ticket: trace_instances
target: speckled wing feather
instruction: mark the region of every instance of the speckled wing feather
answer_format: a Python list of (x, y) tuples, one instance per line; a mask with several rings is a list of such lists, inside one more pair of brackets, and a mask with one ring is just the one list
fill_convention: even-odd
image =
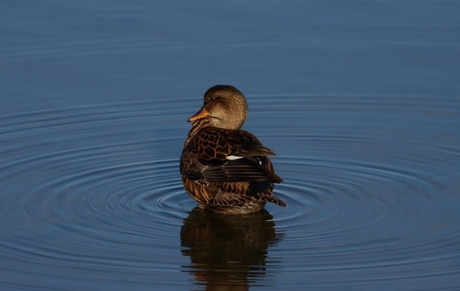
[(276, 182), (278, 183), (282, 181), (277, 175), (269, 171), (259, 163), (259, 158), (242, 158), (235, 160), (227, 161), (223, 163), (216, 163), (212, 161), (206, 169), (202, 173), (204, 180), (208, 182), (245, 182), (268, 181)]
[[(252, 182), (269, 181), (278, 183), (283, 180), (267, 168), (267, 156), (274, 156), (273, 151), (265, 147), (259, 142), (257, 138), (247, 131), (239, 130), (224, 130), (216, 128), (202, 128), (188, 143), (185, 147), (181, 159), (181, 172), (190, 179), (203, 182)], [(228, 157), (235, 157), (230, 161)]]

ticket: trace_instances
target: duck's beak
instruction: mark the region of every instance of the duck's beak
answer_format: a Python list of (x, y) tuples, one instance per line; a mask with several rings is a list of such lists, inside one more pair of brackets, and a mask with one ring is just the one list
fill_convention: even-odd
[(206, 111), (203, 106), (195, 115), (194, 115), (188, 119), (188, 122), (192, 122), (206, 117), (211, 115)]

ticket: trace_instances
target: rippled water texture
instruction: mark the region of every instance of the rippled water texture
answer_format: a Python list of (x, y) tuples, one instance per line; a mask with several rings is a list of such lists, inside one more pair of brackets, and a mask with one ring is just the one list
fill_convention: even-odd
[[(165, 4), (93, 2), (59, 3), (45, 1), (41, 4), (8, 4), (3, 8), (5, 20), (0, 30), (4, 44), (0, 48), (0, 158), (0, 289), (5, 290), (459, 290), (460, 286), (460, 84), (458, 3), (422, 1), (415, 6), (392, 1), (370, 5), (329, 1), (290, 6), (280, 3), (193, 5), (185, 3)], [(179, 177), (178, 160), (189, 125), (185, 120), (199, 109), (204, 90), (218, 83), (230, 83), (241, 89), (248, 99), (250, 111), (245, 127), (279, 155), (271, 160), (285, 182), (275, 187), (276, 194), (288, 204), (287, 209), (268, 204), (265, 211), (249, 215), (224, 216), (200, 211), (184, 191)], [(234, 16), (230, 19), (215, 15), (217, 11)]]

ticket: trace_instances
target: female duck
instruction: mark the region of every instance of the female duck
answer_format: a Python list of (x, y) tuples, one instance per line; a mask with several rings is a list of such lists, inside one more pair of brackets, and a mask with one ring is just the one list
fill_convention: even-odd
[(219, 213), (230, 214), (245, 214), (259, 211), (263, 208), (267, 201), (285, 207), (285, 203), (273, 194), (274, 183), (279, 183), (283, 180), (274, 173), (274, 169), (268, 156), (275, 156), (274, 152), (263, 145), (253, 134), (240, 129), (247, 117), (248, 111), (247, 103), (243, 94), (233, 86), (225, 85), (217, 85), (209, 89), (204, 96), (204, 105), (197, 113), (187, 120), (193, 123), (185, 142), (180, 162), (180, 170), (185, 189), (190, 196), (197, 201), (199, 207)]

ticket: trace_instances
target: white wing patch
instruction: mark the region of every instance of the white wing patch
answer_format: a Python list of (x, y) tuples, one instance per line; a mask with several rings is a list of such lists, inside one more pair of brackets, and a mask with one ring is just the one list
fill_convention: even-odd
[(229, 155), (228, 157), (227, 155), (227, 160), (235, 160), (243, 158), (243, 157), (231, 155)]

